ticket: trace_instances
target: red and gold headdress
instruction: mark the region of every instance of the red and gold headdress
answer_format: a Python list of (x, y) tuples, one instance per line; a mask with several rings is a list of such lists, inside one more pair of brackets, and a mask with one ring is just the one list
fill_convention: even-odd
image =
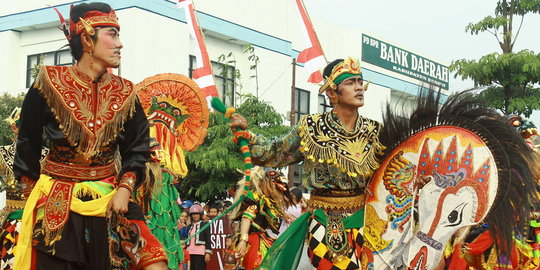
[[(113, 27), (120, 28), (116, 14), (112, 8), (108, 13), (101, 12), (96, 10), (86, 12), (82, 18), (81, 16), (76, 24), (71, 17), (70, 19), (68, 32), (68, 25), (62, 15), (56, 7), (53, 7), (59, 17), (62, 27), (61, 29), (64, 33), (69, 42), (73, 36), (76, 36), (81, 34), (83, 30), (92, 36), (95, 34), (95, 27)], [(73, 6), (71, 4), (70, 13)]]

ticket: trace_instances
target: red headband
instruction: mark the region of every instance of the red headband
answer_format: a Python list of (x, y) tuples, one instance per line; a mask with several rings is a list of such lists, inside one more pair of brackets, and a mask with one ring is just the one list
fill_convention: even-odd
[(72, 36), (74, 32), (78, 36), (85, 28), (85, 22), (93, 28), (100, 27), (115, 27), (120, 29), (115, 11), (112, 8), (108, 13), (104, 13), (99, 11), (90, 11), (86, 12), (82, 18), (76, 23), (73, 22), (72, 17), (70, 20), (70, 33)]
[[(91, 35), (95, 34), (94, 28), (99, 27), (115, 27), (119, 30), (120, 28), (117, 17), (114, 10), (112, 8), (108, 13), (104, 13), (99, 11), (90, 11), (86, 12), (82, 18), (76, 23), (70, 17), (69, 30), (68, 32), (68, 26), (65, 20), (62, 15), (56, 7), (53, 7), (59, 17), (62, 27), (61, 29), (64, 33), (69, 42), (74, 35), (80, 35), (84, 29)], [(70, 13), (73, 7), (71, 4)]]

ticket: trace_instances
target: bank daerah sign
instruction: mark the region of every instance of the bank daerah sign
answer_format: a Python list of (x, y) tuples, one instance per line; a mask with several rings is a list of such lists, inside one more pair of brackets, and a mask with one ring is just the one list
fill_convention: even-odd
[(403, 49), (367, 35), (362, 34), (362, 60), (371, 64), (399, 73), (448, 90), (448, 84), (449, 78), (448, 67)]

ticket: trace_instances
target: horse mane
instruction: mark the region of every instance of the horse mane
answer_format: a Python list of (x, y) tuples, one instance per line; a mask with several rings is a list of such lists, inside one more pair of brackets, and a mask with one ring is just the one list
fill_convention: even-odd
[(510, 255), (513, 233), (518, 233), (525, 237), (528, 233), (529, 217), (532, 208), (537, 208), (539, 200), (536, 193), (536, 183), (534, 177), (535, 160), (532, 150), (514, 128), (496, 111), (488, 107), (479, 99), (474, 96), (469, 90), (449, 96), (446, 101), (442, 102), (443, 94), (430, 90), (424, 90), (417, 99), (416, 107), (408, 118), (397, 115), (388, 103), (383, 116), (383, 127), (381, 131), (380, 140), (387, 148), (385, 155), (391, 153), (394, 148), (411, 136), (428, 128), (443, 125), (454, 126), (467, 129), (479, 136), (486, 144), (494, 156), (498, 171), (499, 178), (497, 194), (492, 207), (482, 222), (488, 226), (495, 239), (494, 243), (498, 254)]

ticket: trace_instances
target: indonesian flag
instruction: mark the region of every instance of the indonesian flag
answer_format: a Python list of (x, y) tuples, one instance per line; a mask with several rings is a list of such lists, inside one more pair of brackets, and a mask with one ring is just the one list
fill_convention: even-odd
[(192, 0), (179, 0), (178, 6), (185, 9), (186, 20), (189, 27), (190, 37), (195, 46), (196, 66), (192, 73), (192, 76), (194, 80), (202, 90), (207, 99), (218, 95), (213, 76), (211, 64), (200, 28), (195, 13)]
[(297, 13), (299, 19), (300, 19), (302, 28), (305, 36), (306, 44), (307, 48), (300, 52), (297, 59), (297, 63), (303, 63), (305, 68), (307, 72), (311, 74), (307, 82), (318, 83), (322, 82), (322, 75), (320, 70), (324, 68), (327, 63), (324, 54), (317, 37), (310, 19), (304, 6), (302, 0), (294, 0)]

